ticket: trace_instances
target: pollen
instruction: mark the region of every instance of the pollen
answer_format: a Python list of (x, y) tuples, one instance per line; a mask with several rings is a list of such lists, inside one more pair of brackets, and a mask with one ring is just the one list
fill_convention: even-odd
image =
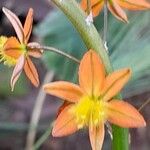
[(74, 115), (75, 113), (77, 124), (78, 124), (78, 128), (83, 128), (85, 126), (90, 126), (88, 125), (96, 126), (101, 122), (105, 122), (106, 118), (106, 103), (101, 100), (97, 99), (99, 98), (84, 97), (74, 106), (73, 111)]
[(5, 44), (6, 46), (5, 42), (6, 43), (8, 38), (4, 36), (1, 36), (0, 39), (0, 62), (3, 62), (5, 66), (6, 65), (10, 67), (12, 66), (16, 66), (14, 65), (16, 64), (19, 57), (22, 53), (26, 53), (25, 52), (24, 48), (25, 49), (21, 44), (19, 48), (18, 46), (18, 50), (16, 47), (16, 49), (14, 48), (13, 50), (13, 48), (9, 50), (7, 48), (6, 50)]
[(3, 48), (5, 43), (6, 43), (7, 39), (8, 38), (4, 36), (0, 36), (0, 52)]
[(16, 60), (9, 56), (5, 53), (5, 49), (4, 46), (8, 38), (4, 36), (1, 36), (0, 39), (0, 62), (2, 62), (3, 61), (5, 65), (11, 66), (15, 65), (16, 61)]

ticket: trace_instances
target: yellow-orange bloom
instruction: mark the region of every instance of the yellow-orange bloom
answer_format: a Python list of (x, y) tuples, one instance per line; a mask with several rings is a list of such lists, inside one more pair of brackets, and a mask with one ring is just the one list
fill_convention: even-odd
[(33, 9), (31, 8), (29, 9), (25, 22), (24, 26), (23, 27), (18, 17), (12, 12), (6, 8), (3, 8), (3, 11), (11, 23), (15, 30), (18, 38), (12, 37), (8, 38), (4, 45), (3, 49), (0, 54), (5, 63), (6, 64), (10, 66), (15, 66), (11, 79), (11, 87), (13, 91), (14, 86), (20, 75), (23, 69), (24, 69), (26, 75), (32, 83), (33, 85), (37, 87), (39, 84), (39, 79), (37, 71), (29, 56), (32, 56), (38, 58), (41, 56), (42, 51), (37, 49), (31, 49), (30, 46), (37, 44), (38, 46), (38, 43), (28, 43), (31, 33), (32, 29), (33, 17)]
[[(145, 0), (91, 0), (91, 5), (93, 16), (96, 17), (103, 9), (105, 2), (110, 12), (118, 19), (124, 22), (128, 22), (128, 19), (124, 10), (123, 11), (123, 7), (124, 9), (133, 10), (143, 10), (150, 9), (150, 3)], [(82, 0), (81, 2), (81, 6), (87, 13), (87, 0)]]
[(44, 85), (44, 89), (47, 93), (58, 97), (67, 101), (60, 107), (58, 115), (52, 132), (53, 136), (58, 137), (68, 135), (73, 133), (79, 129), (85, 127), (89, 127), (89, 134), (91, 145), (93, 150), (100, 150), (102, 146), (104, 138), (104, 125), (106, 121), (126, 128), (131, 127), (142, 127), (146, 125), (146, 124), (143, 118), (140, 114), (133, 106), (126, 102), (118, 100), (113, 98), (123, 87), (129, 79), (131, 75), (131, 69), (127, 68), (116, 71), (106, 76), (104, 67), (102, 62), (99, 56), (93, 50), (89, 50), (83, 57), (80, 63), (79, 70), (79, 85), (63, 81), (54, 82)]
[(4, 62), (5, 65), (12, 66), (16, 64), (16, 59), (15, 59), (8, 55), (7, 54), (4, 47), (6, 43), (8, 38), (5, 36), (0, 36), (0, 62)]

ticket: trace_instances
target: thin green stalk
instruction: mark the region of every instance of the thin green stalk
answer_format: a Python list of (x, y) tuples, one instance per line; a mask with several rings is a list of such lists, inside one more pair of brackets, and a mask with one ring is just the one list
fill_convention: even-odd
[(35, 150), (39, 149), (42, 144), (43, 144), (45, 140), (47, 140), (51, 133), (52, 128), (52, 124), (44, 133), (37, 141), (33, 147), (33, 150)]
[(80, 62), (81, 61), (76, 58), (60, 50), (53, 47), (48, 46), (44, 46), (38, 45), (40, 46), (30, 46), (30, 49), (42, 49), (46, 51), (53, 52), (68, 58), (69, 59), (70, 59), (75, 62), (79, 64)]
[(103, 26), (104, 30), (103, 28), (104, 32), (103, 35), (104, 33), (103, 38), (104, 45), (107, 41), (107, 37), (108, 25), (108, 12), (107, 5), (107, 1), (105, 0), (104, 9), (104, 28)]
[(138, 110), (140, 111), (146, 106), (150, 103), (150, 98), (144, 102)]
[[(38, 125), (40, 118), (41, 113), (43, 106), (45, 100), (46, 94), (43, 90), (43, 89), (42, 85), (41, 87), (38, 94), (36, 99), (35, 102), (32, 113), (30, 123), (29, 129), (27, 134), (26, 145), (25, 149), (28, 150), (32, 150), (34, 142), (36, 137), (36, 133), (37, 131)], [(52, 81), (53, 77), (54, 77), (54, 73), (52, 71), (48, 71), (50, 72), (47, 72), (44, 78), (43, 83), (44, 84), (45, 84)]]
[[(63, 1), (57, 0), (50, 0), (53, 2), (62, 10), (67, 17), (72, 23), (76, 29), (79, 33), (87, 48), (88, 49), (92, 49), (94, 50), (100, 55), (103, 62), (105, 66), (106, 70), (107, 73), (111, 73), (113, 70), (113, 69), (110, 62), (109, 57), (104, 47), (102, 40), (99, 35), (95, 27), (92, 23), (88, 24), (87, 25), (86, 18), (87, 17), (85, 14), (81, 9), (78, 3), (74, 0), (61, 0)], [(128, 150), (128, 130), (117, 126), (113, 126), (112, 128), (113, 134), (112, 149), (115, 150)], [(116, 98), (121, 98), (119, 97), (118, 97)]]

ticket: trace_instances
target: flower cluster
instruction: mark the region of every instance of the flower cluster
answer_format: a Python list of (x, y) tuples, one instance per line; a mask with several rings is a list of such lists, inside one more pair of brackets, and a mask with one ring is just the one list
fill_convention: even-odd
[[(144, 119), (140, 113), (133, 106), (126, 102), (122, 100), (116, 99), (115, 97), (121, 90), (128, 81), (131, 75), (131, 71), (130, 68), (126, 68), (112, 72), (111, 74), (106, 74), (104, 66), (101, 58), (94, 50), (90, 49), (84, 55), (80, 62), (79, 69), (79, 85), (64, 81), (58, 81), (54, 82), (44, 85), (44, 91), (47, 93), (65, 100), (64, 104), (59, 108), (57, 119), (56, 119), (52, 133), (56, 137), (65, 136), (73, 133), (82, 128), (89, 128), (89, 136), (91, 144), (93, 150), (98, 150), (102, 148), (105, 133), (104, 126), (107, 122), (126, 128), (140, 127), (144, 127), (146, 123)], [(40, 45), (34, 42), (30, 43), (29, 40), (32, 31), (33, 17), (33, 9), (31, 8), (29, 9), (24, 25), (22, 25), (18, 17), (12, 12), (6, 8), (3, 8), (3, 12), (7, 17), (14, 28), (16, 33), (17, 37), (10, 37), (0, 36), (0, 62), (4, 62), (4, 64), (10, 66), (14, 66), (14, 68), (11, 79), (11, 87), (13, 91), (15, 84), (23, 70), (33, 85), (37, 87), (39, 84), (39, 77), (36, 68), (32, 62), (30, 56), (37, 58), (41, 58), (43, 50), (36, 48), (32, 48)], [(93, 15), (97, 16), (102, 9), (105, 4), (108, 8), (115, 17), (122, 21), (127, 22), (128, 20), (126, 15), (122, 8), (133, 10), (142, 10), (150, 8), (150, 4), (144, 0), (91, 0), (90, 2)], [(81, 7), (87, 12), (87, 0), (81, 0)]]

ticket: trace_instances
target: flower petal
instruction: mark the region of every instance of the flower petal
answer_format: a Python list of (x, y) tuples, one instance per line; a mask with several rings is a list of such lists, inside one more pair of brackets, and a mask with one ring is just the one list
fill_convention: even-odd
[(13, 71), (11, 79), (11, 88), (13, 92), (15, 84), (16, 83), (19, 77), (22, 72), (24, 66), (25, 60), (25, 59), (24, 55), (21, 55), (18, 60), (16, 65)]
[(54, 127), (52, 131), (52, 135), (55, 137), (59, 137), (69, 135), (77, 131), (78, 130), (76, 122), (75, 116), (70, 112), (73, 105), (69, 105), (68, 107), (67, 105), (59, 115), (57, 118), (55, 124), (54, 122)]
[[(92, 13), (94, 17), (99, 16), (97, 15), (101, 12), (104, 5), (104, 0), (91, 0), (91, 3)], [(84, 11), (86, 12), (87, 10), (87, 1), (83, 0), (81, 2), (81, 6)]]
[(57, 118), (59, 115), (66, 107), (67, 106), (73, 103), (66, 101), (62, 102), (64, 103), (59, 107), (57, 114)]
[(128, 22), (128, 19), (125, 12), (124, 11), (115, 0), (112, 0), (107, 3), (108, 7), (108, 8), (113, 15), (118, 19), (124, 22)]
[(102, 93), (103, 100), (107, 101), (109, 100), (119, 92), (128, 81), (131, 75), (131, 70), (128, 68), (124, 69), (122, 69), (114, 72), (106, 77), (106, 78), (103, 91)]
[(97, 126), (90, 126), (89, 129), (89, 135), (92, 148), (92, 150), (101, 150), (102, 148), (103, 143), (104, 139), (105, 130), (104, 129), (104, 123), (101, 123)]
[(14, 28), (20, 42), (23, 43), (24, 41), (24, 33), (22, 25), (19, 19), (13, 12), (8, 9), (3, 7), (3, 9), (2, 9), (5, 14), (11, 23), (13, 27)]
[(33, 10), (34, 9), (30, 8), (27, 15), (24, 26), (24, 30), (23, 28), (25, 37), (25, 43), (27, 43), (30, 37), (32, 29), (33, 19)]
[(125, 128), (139, 127), (143, 127), (147, 124), (146, 123), (143, 117), (142, 116), (133, 106), (126, 102), (124, 102), (120, 100), (113, 100), (111, 101), (110, 101), (107, 107), (107, 109), (108, 121), (109, 121), (114, 124), (118, 125)]
[(27, 57), (25, 62), (24, 69), (25, 72), (28, 78), (32, 83), (35, 87), (38, 87), (39, 83), (39, 78), (38, 73), (34, 65), (29, 57)]
[(6, 55), (11, 57), (15, 59), (18, 59), (20, 57), (22, 53), (20, 48), (20, 44), (18, 40), (14, 37), (9, 37), (11, 38), (8, 38), (4, 46), (5, 53)]
[(46, 93), (56, 96), (63, 99), (71, 102), (75, 102), (79, 101), (82, 95), (83, 95), (82, 91), (79, 86), (75, 85), (75, 84), (63, 81), (58, 81), (56, 82), (55, 82), (44, 85), (44, 89)]
[(145, 0), (137, 0), (139, 1), (135, 0), (127, 0), (125, 1), (121, 0), (117, 0), (117, 2), (121, 7), (131, 10), (141, 10), (150, 9), (150, 2), (148, 2)]
[(102, 88), (105, 75), (104, 67), (100, 58), (97, 53), (92, 50), (89, 50), (83, 57), (80, 63), (79, 70), (79, 82), (82, 89), (90, 95), (92, 94), (96, 95), (100, 93), (101, 88)]

